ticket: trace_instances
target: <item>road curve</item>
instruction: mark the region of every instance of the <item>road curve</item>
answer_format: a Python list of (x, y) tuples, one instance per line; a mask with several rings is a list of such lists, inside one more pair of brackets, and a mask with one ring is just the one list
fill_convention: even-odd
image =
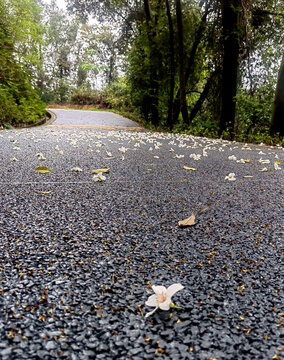
[(56, 119), (48, 126), (59, 127), (72, 127), (76, 126), (81, 127), (92, 127), (104, 129), (122, 129), (133, 130), (138, 131), (143, 129), (143, 127), (137, 123), (133, 121), (111, 112), (103, 111), (94, 111), (76, 110), (54, 109), (49, 109), (54, 115), (55, 113)]

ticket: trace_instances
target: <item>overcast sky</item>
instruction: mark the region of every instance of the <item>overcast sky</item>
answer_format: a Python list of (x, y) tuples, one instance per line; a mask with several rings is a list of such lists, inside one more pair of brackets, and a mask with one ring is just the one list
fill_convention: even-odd
[[(59, 8), (61, 9), (65, 9), (66, 7), (66, 5), (65, 0), (56, 0), (56, 2)], [(44, 0), (45, 3), (49, 3), (52, 1), (50, 0)]]
[(57, 0), (57, 4), (59, 8), (66, 8), (65, 0)]

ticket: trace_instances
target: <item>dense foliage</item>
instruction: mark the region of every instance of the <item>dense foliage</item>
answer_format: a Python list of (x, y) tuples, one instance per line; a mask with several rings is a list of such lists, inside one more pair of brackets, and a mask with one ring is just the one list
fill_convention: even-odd
[(33, 82), (32, 74), (38, 65), (38, 45), (40, 41), (41, 28), (37, 20), (39, 15), (39, 9), (33, 1), (21, 0), (16, 1), (12, 0), (6, 1), (0, 0), (0, 11), (1, 15), (0, 20), (0, 125), (7, 123), (15, 124), (25, 122), (32, 123), (45, 114), (45, 104), (41, 101)]
[(82, 3), (76, 0), (69, 0), (69, 9), (84, 16), (91, 12), (103, 21), (115, 21), (120, 35), (118, 41), (125, 56), (126, 89), (131, 106), (137, 110), (147, 125), (181, 131), (246, 140), (266, 138), (271, 134), (284, 135), (281, 125), (272, 121), (272, 110), (278, 73), (283, 52), (284, 6), (282, 2), (277, 0), (258, 1), (244, 0), (217, 1), (213, 0), (202, 1), (156, 0), (130, 1), (124, 0), (100, 2), (95, 1)]

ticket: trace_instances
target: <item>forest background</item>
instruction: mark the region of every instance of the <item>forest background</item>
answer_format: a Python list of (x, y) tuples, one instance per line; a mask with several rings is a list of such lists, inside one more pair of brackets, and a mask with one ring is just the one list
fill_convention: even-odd
[(282, 0), (111, 0), (67, 0), (67, 10), (58, 9), (55, 0), (48, 4), (40, 0), (0, 0), (0, 126), (34, 123), (45, 114), (46, 104), (74, 104), (70, 107), (86, 107), (94, 109), (110, 109), (144, 123), (147, 128), (244, 141), (263, 142), (272, 144), (284, 142), (284, 4)]

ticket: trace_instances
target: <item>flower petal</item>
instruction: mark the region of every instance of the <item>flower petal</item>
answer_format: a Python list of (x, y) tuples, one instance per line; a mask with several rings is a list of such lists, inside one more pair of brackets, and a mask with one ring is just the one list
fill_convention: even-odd
[(157, 294), (166, 293), (167, 289), (163, 286), (154, 286), (153, 284), (152, 288), (156, 295)]
[(158, 308), (157, 306), (153, 311), (149, 312), (144, 316), (147, 317), (148, 317), (154, 313)]
[(153, 306), (155, 307), (159, 306), (158, 305), (156, 298), (156, 295), (151, 295), (145, 303), (145, 305), (153, 307)]
[(170, 300), (173, 295), (177, 292), (183, 289), (185, 287), (183, 286), (179, 283), (177, 284), (173, 284), (167, 288), (169, 289), (166, 290), (166, 295), (168, 300), (169, 299)]
[(159, 303), (159, 308), (162, 310), (169, 310), (170, 308), (171, 299), (169, 298), (167, 298), (166, 301), (162, 302), (164, 303)]

